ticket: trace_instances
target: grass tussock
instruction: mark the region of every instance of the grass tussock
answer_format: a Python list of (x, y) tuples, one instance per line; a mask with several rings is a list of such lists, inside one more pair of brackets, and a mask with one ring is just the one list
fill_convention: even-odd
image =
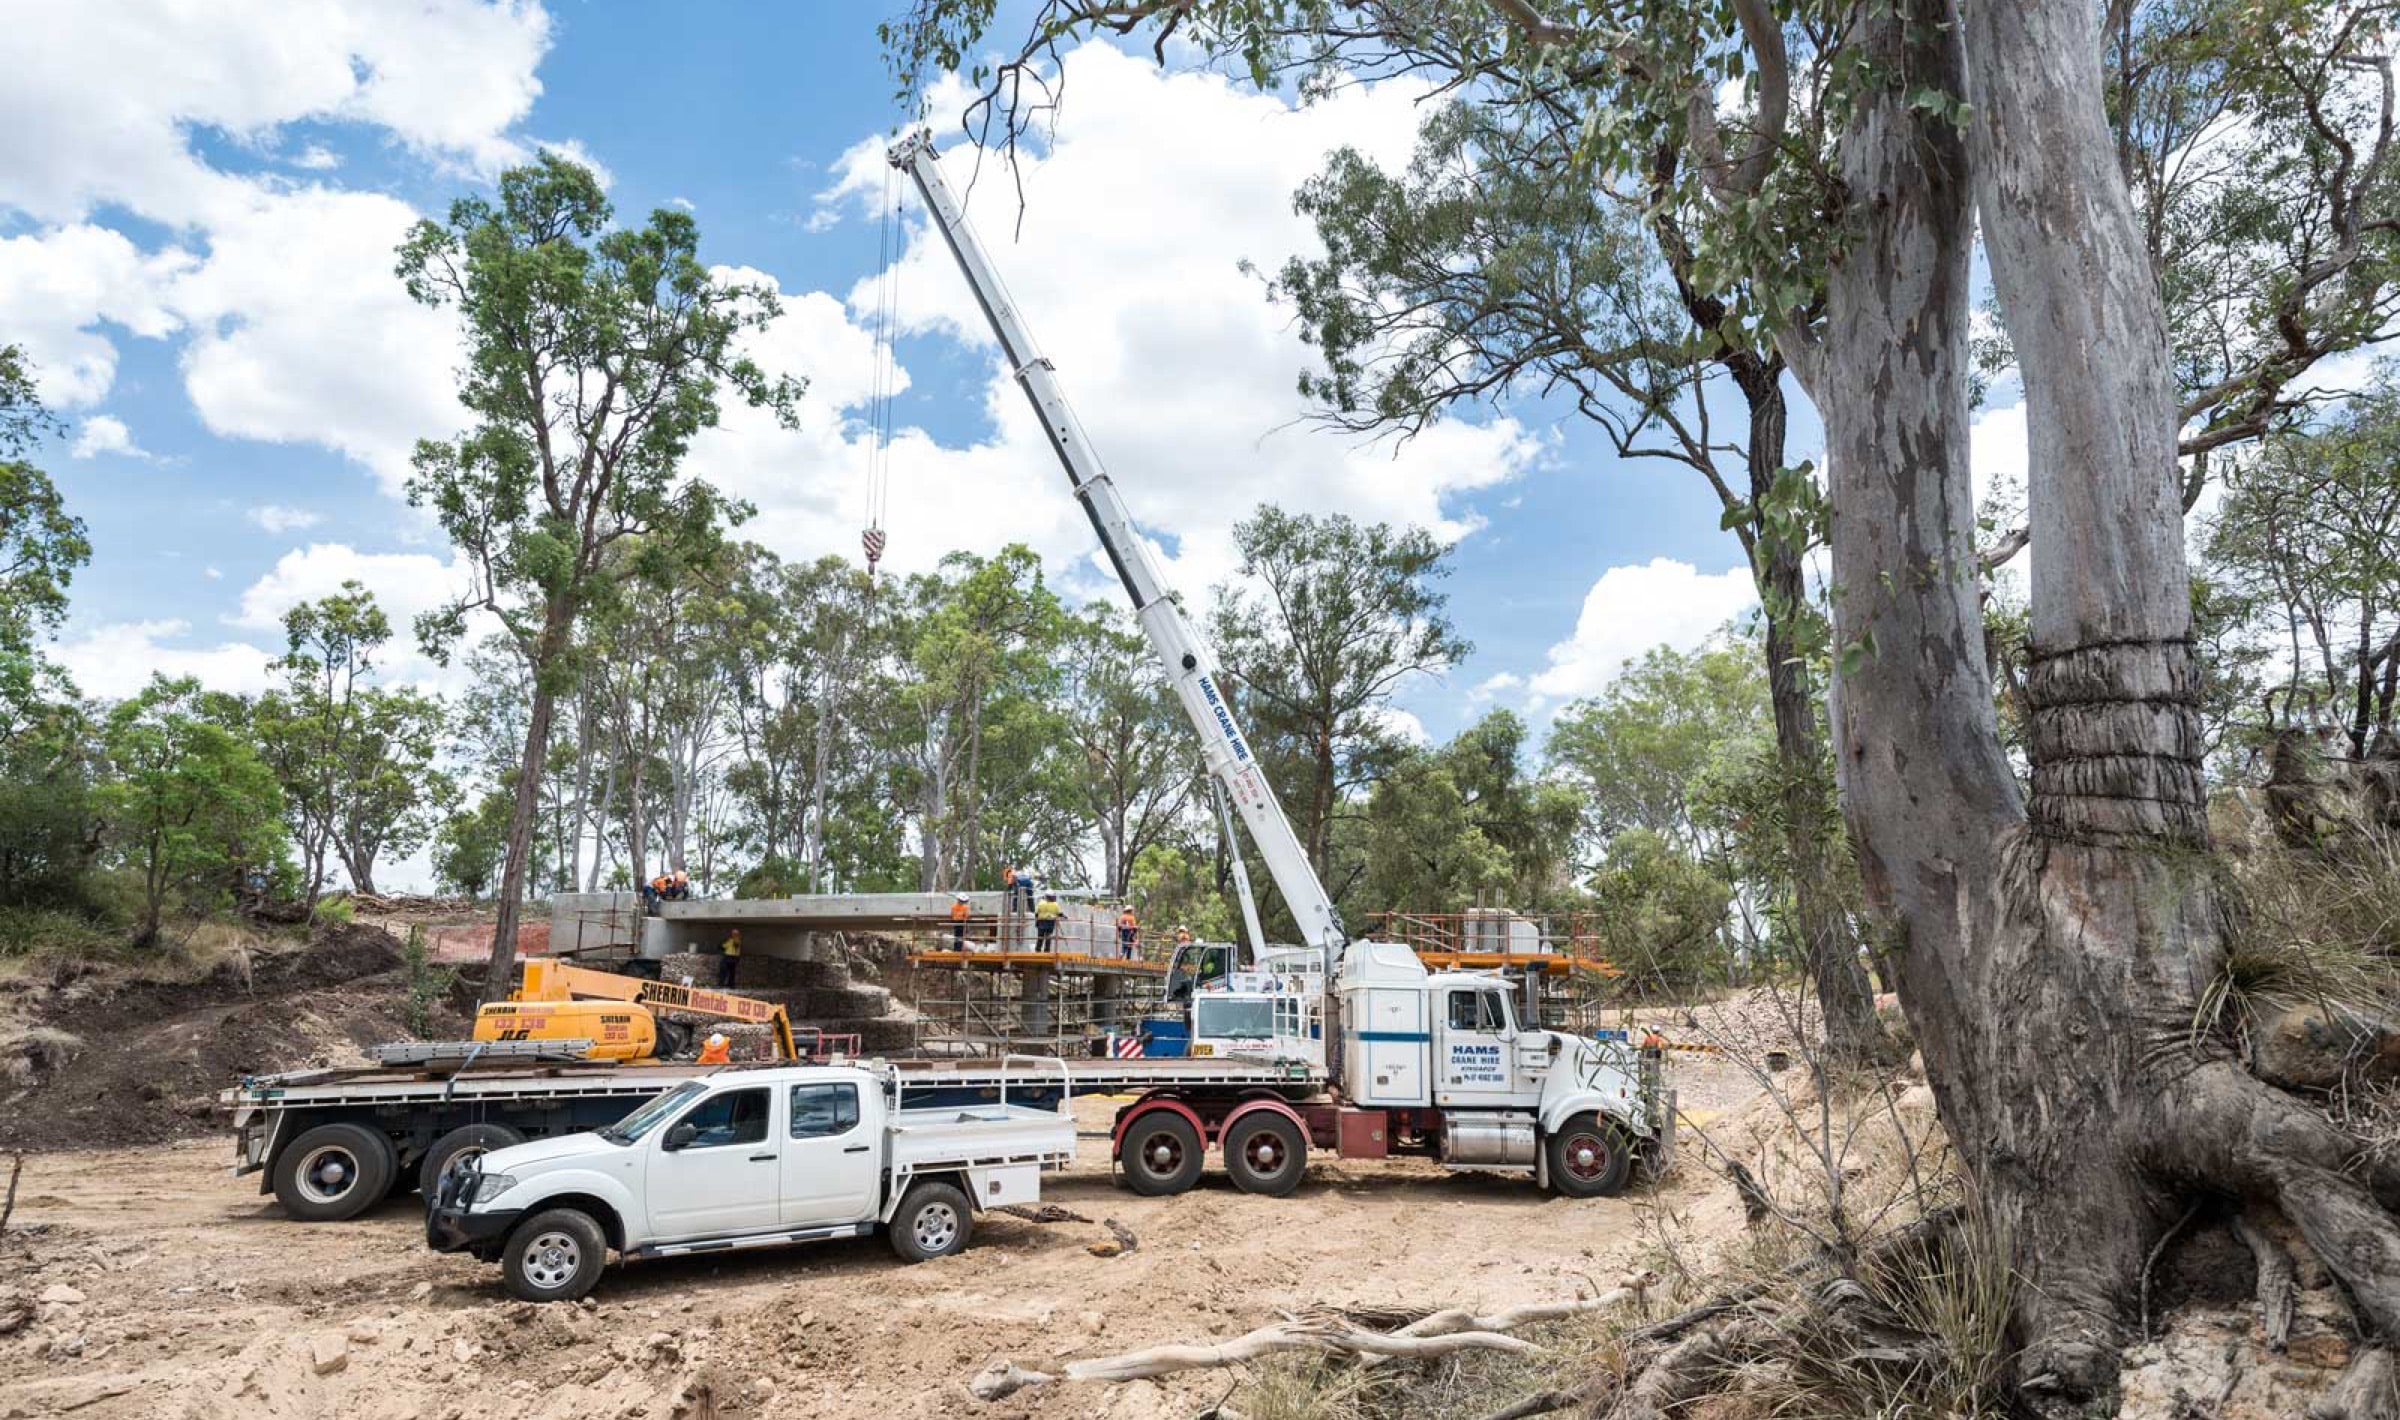
[(1811, 1298), (1793, 1298), (1784, 1330), (1792, 1345), (1783, 1364), (1753, 1369), (1745, 1379), (1748, 1396), (1767, 1415), (1794, 1420), (1997, 1420), (2008, 1413), (2002, 1389), (2008, 1362), (2007, 1329), (2016, 1287), (2010, 1235), (1980, 1209), (1970, 1207), (1947, 1233), (1901, 1251), (1858, 1276), (1818, 1287)]
[(2361, 832), (2323, 854), (2280, 850), (2254, 854), (2235, 865), (2229, 883), (2230, 931), (2219, 969), (2200, 995), (2193, 1021), (2194, 1035), (2239, 1034), (2264, 1015), (2299, 1004), (2384, 1012), (2400, 1004), (2400, 835)]

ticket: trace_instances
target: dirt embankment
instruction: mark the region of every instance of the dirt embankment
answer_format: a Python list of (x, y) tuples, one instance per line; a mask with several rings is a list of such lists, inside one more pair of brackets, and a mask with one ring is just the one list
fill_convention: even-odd
[(361, 925), (329, 928), (307, 947), (244, 954), (189, 982), (129, 980), (97, 972), (30, 986), (16, 1004), (16, 1034), (0, 1044), (0, 1147), (42, 1149), (153, 1143), (209, 1127), (214, 1094), (243, 1075), (359, 1061), (366, 1046), (407, 1037), (408, 990), (398, 941), (382, 931)]

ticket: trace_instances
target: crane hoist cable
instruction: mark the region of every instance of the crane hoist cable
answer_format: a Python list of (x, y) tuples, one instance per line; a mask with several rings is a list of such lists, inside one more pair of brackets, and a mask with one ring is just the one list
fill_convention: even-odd
[(861, 540), (872, 598), (876, 571), (888, 542), (884, 521), (888, 508), (892, 408), (898, 380), (893, 348), (899, 280), (899, 262), (904, 234), (899, 227), (897, 175), (886, 166), (879, 203), (879, 241), (876, 301), (873, 317), (874, 358), (871, 376), (865, 502)]

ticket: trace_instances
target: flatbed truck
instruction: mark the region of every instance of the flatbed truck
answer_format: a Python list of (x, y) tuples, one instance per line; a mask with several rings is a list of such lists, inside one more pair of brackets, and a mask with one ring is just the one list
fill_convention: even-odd
[[(1200, 1181), (1212, 1150), (1237, 1188), (1280, 1197), (1297, 1187), (1311, 1151), (1348, 1158), (1422, 1155), (1454, 1168), (1522, 1173), (1570, 1197), (1616, 1193), (1637, 1167), (1660, 1168), (1673, 1150), (1674, 1097), (1664, 1078), (1661, 1052), (1621, 1039), (1585, 1037), (1521, 1026), (1506, 981), (1482, 972), (1427, 973), (1411, 951), (1387, 944), (1363, 944), (1347, 956), (1339, 989), (1327, 993), (1303, 976), (1272, 980), (1242, 972), (1195, 994), (1195, 1055), (1165, 1059), (1061, 1058), (1030, 1074), (1023, 1059), (873, 1061), (924, 1107), (975, 1108), (1008, 1100), (1046, 1108), (1065, 1096), (1126, 1096), (1111, 1125), (1112, 1158), (1132, 1190), (1149, 1195), (1179, 1193)], [(293, 1217), (313, 1222), (350, 1218), (413, 1181), (431, 1192), (453, 1163), (514, 1144), (601, 1129), (675, 1087), (745, 1067), (504, 1058), (308, 1071), (247, 1079), (219, 1096), (234, 1121), (236, 1175), (257, 1173)], [(1336, 1042), (1345, 1085), (1329, 1067), (1324, 1000), (1340, 998), (1349, 1028)]]

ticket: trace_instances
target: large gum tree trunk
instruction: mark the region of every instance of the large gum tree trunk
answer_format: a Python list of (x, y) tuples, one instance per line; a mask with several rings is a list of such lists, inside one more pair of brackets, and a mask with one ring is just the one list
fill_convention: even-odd
[[(2224, 927), (2209, 875), (2169, 362), (2158, 298), (2106, 137), (2089, 0), (2024, 0), (1971, 7), (1964, 33), (1948, 0), (1904, 0), (1863, 30), (1879, 68), (1911, 79), (1859, 107), (1843, 146), (1849, 208), (1859, 224), (1829, 285), (1828, 330), (1809, 382), (1825, 414), (1834, 484), (1835, 635), (1873, 648), (1834, 688), (1836, 763), (1869, 894), (1902, 928), (1893, 965), (1951, 1139), (2017, 1254), (2016, 1374), (2026, 1402), (2051, 1416), (2107, 1413), (2147, 1254), (2168, 1225), (2205, 1192), (2281, 1205), (2387, 1340), (2400, 1332), (2400, 1235), (2347, 1165), (2356, 1152), (2324, 1116), (2248, 1076), (2221, 1044), (2193, 1035), (2193, 1004), (2221, 966)], [(1994, 285), (2025, 375), (2033, 565), (2030, 805), (2022, 803), (1997, 738), (1977, 600), (1967, 453), (1966, 352), (1970, 159)], [(1920, 85), (1972, 98), (1972, 138), (1906, 104)]]

